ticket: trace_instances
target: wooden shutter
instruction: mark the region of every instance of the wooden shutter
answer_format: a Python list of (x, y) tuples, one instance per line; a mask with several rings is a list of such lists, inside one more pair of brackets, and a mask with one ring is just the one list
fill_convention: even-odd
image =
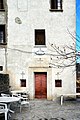
[(45, 30), (35, 30), (35, 45), (45, 45)]

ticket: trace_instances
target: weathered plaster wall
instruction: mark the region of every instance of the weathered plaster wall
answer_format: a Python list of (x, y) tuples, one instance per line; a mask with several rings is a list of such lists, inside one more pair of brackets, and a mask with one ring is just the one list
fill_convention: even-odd
[[(55, 84), (56, 74), (58, 70), (58, 69), (51, 68), (47, 68), (47, 70), (46, 70), (42, 68), (41, 67), (47, 67), (49, 66), (50, 56), (36, 56), (33, 52), (33, 54), (29, 52), (37, 51), (40, 48), (35, 48), (35, 45), (34, 40), (35, 42), (34, 31), (36, 29), (45, 29), (46, 35), (46, 47), (41, 49), (46, 51), (44, 52), (48, 52), (49, 48), (50, 48), (49, 43), (54, 44), (54, 43), (58, 45), (65, 45), (65, 44), (69, 45), (73, 42), (67, 30), (68, 28), (70, 32), (73, 33), (75, 32), (75, 0), (64, 0), (63, 3), (63, 12), (51, 12), (49, 11), (50, 7), (50, 0), (34, 0), (36, 1), (28, 0), (24, 0), (24, 2), (21, 0), (12, 0), (14, 1), (7, 0), (8, 8), (8, 46), (7, 44), (8, 49), (7, 62), (8, 72), (10, 75), (10, 83), (13, 89), (23, 89), (25, 88), (20, 88), (20, 79), (22, 78), (21, 73), (23, 70), (25, 73), (24, 78), (26, 78), (27, 83), (27, 87), (24, 89), (30, 91), (31, 98), (34, 98), (34, 77), (33, 72), (36, 71), (44, 71), (48, 72), (48, 82), (48, 92), (47, 97), (48, 99), (52, 99), (52, 97), (56, 96), (56, 94), (64, 93), (65, 92), (66, 93), (71, 92), (69, 93), (75, 92), (75, 74), (73, 74), (74, 67), (72, 68), (68, 68), (63, 71), (60, 76), (60, 79), (62, 79), (62, 88), (55, 88)], [(41, 62), (38, 60), (40, 59), (44, 60)], [(40, 68), (41, 69), (37, 68), (38, 67), (40, 67)], [(36, 67), (35, 69), (32, 68)]]

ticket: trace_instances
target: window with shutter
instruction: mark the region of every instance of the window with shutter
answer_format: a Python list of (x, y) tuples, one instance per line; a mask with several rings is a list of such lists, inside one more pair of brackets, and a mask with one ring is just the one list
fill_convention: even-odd
[(0, 10), (4, 10), (4, 7), (3, 0), (0, 0)]
[(35, 45), (45, 45), (45, 30), (35, 30)]
[(26, 79), (20, 79), (21, 83), (21, 87), (26, 87)]
[(50, 5), (51, 3), (50, 8), (51, 6), (50, 10), (53, 11), (63, 11), (62, 8), (62, 0), (51, 0)]
[(56, 80), (55, 81), (55, 87), (62, 87), (62, 80), (58, 80), (60, 79)]
[(5, 25), (0, 25), (0, 44), (2, 44), (6, 43), (5, 38)]

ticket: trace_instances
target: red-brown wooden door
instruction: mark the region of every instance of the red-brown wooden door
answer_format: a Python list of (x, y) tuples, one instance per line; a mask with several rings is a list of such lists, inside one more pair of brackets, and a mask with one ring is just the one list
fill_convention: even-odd
[(42, 72), (40, 73), (35, 73), (35, 98), (47, 98), (47, 73), (43, 72), (45, 73)]

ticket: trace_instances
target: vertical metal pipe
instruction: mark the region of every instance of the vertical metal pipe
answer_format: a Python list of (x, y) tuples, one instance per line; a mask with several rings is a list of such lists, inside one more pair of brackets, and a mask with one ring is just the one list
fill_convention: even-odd
[(5, 73), (7, 73), (7, 47), (5, 47)]

